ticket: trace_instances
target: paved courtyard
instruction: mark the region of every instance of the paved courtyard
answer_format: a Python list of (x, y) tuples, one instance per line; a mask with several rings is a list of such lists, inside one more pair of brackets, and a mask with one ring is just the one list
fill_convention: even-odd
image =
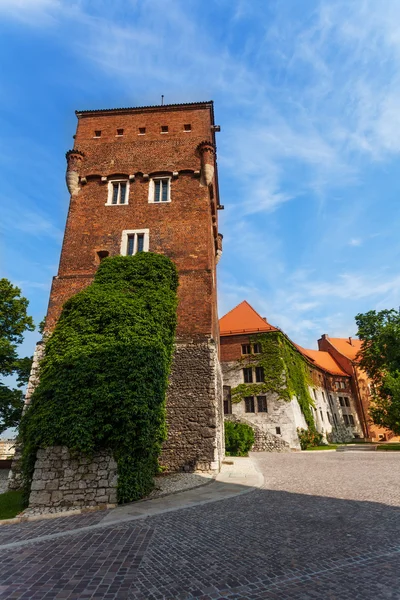
[[(0, 598), (31, 599), (171, 599), (176, 600), (203, 599), (307, 599), (319, 600), (400, 599), (400, 453), (361, 453), (312, 452), (287, 454), (255, 454), (251, 457), (266, 477), (263, 488), (235, 497), (129, 522), (94, 528), (106, 517), (101, 513), (0, 527), (1, 570), (0, 575)], [(73, 534), (54, 537), (57, 533), (73, 529)]]

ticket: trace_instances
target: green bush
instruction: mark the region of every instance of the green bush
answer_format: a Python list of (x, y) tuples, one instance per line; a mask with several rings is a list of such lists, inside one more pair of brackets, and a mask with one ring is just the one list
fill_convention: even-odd
[(306, 450), (310, 446), (320, 446), (322, 443), (323, 436), (321, 433), (317, 432), (315, 428), (311, 427), (308, 429), (297, 428), (297, 431), (301, 449)]
[(225, 421), (225, 440), (226, 456), (248, 456), (248, 453), (255, 441), (254, 434), (252, 427), (244, 423)]
[(33, 395), (31, 403), (22, 420), (20, 429), (23, 448), (22, 464), (26, 499), (29, 493), (37, 448), (64, 444), (71, 450), (90, 456), (94, 451), (105, 448), (111, 450), (118, 464), (118, 501), (126, 502), (138, 499), (151, 492), (162, 443), (166, 436), (165, 411), (165, 397), (173, 351), (176, 321), (178, 275), (175, 266), (168, 257), (150, 253), (141, 253), (134, 256), (107, 258), (102, 261), (92, 284), (67, 301), (53, 333), (46, 343), (45, 356), (41, 364), (40, 383)]

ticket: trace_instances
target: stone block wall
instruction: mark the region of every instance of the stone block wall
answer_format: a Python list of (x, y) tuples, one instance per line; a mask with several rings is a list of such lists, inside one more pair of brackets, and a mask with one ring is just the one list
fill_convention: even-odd
[(117, 503), (117, 465), (110, 452), (105, 450), (96, 452), (91, 458), (81, 455), (72, 454), (67, 447), (55, 446), (38, 450), (33, 477), (29, 502), (29, 509), (60, 509), (90, 507)]
[(160, 462), (168, 471), (219, 470), (224, 451), (223, 442), (223, 418), (222, 377), (218, 359), (217, 344), (212, 340), (203, 343), (189, 342), (178, 342), (176, 345), (166, 404), (168, 431), (168, 438), (164, 444)]

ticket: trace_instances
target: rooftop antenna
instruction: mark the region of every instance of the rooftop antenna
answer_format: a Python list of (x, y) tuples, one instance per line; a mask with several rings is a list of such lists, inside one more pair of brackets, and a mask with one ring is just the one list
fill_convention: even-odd
[(161, 105), (164, 105), (164, 95), (161, 95)]

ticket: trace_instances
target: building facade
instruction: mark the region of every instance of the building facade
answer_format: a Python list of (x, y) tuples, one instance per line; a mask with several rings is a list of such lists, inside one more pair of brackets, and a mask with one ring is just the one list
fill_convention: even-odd
[(219, 340), (216, 287), (216, 266), (222, 250), (222, 237), (218, 232), (218, 212), (220, 208), (216, 158), (215, 132), (219, 129), (214, 123), (213, 102), (105, 110), (77, 111), (78, 122), (73, 149), (67, 152), (67, 185), (71, 196), (58, 273), (53, 281), (44, 331), (51, 332), (67, 299), (91, 283), (100, 261), (106, 256), (131, 255), (143, 251), (165, 254), (175, 262), (179, 275), (179, 299), (176, 347), (167, 401), (168, 438), (163, 448), (162, 463), (168, 470), (218, 470), (223, 453), (222, 381), (219, 360)]
[[(334, 359), (327, 351), (307, 350), (295, 344), (277, 328), (271, 325), (254, 310), (247, 302), (243, 302), (220, 319), (221, 359), (224, 388), (224, 408), (225, 418), (243, 421), (251, 425), (256, 432), (256, 450), (279, 450), (300, 449), (298, 430), (307, 428), (306, 418), (298, 398), (293, 394), (284, 400), (276, 391), (266, 388), (265, 368), (259, 365), (261, 356), (268, 361), (268, 352), (263, 355), (263, 346), (268, 337), (277, 336), (291, 349), (290, 361), (297, 359), (302, 366), (309, 397), (312, 401), (311, 409), (315, 427), (323, 436), (324, 441), (339, 439), (348, 440), (365, 437), (358, 409), (357, 398), (354, 394), (352, 378)], [(286, 386), (284, 371), (281, 366), (282, 380), (282, 388)]]

